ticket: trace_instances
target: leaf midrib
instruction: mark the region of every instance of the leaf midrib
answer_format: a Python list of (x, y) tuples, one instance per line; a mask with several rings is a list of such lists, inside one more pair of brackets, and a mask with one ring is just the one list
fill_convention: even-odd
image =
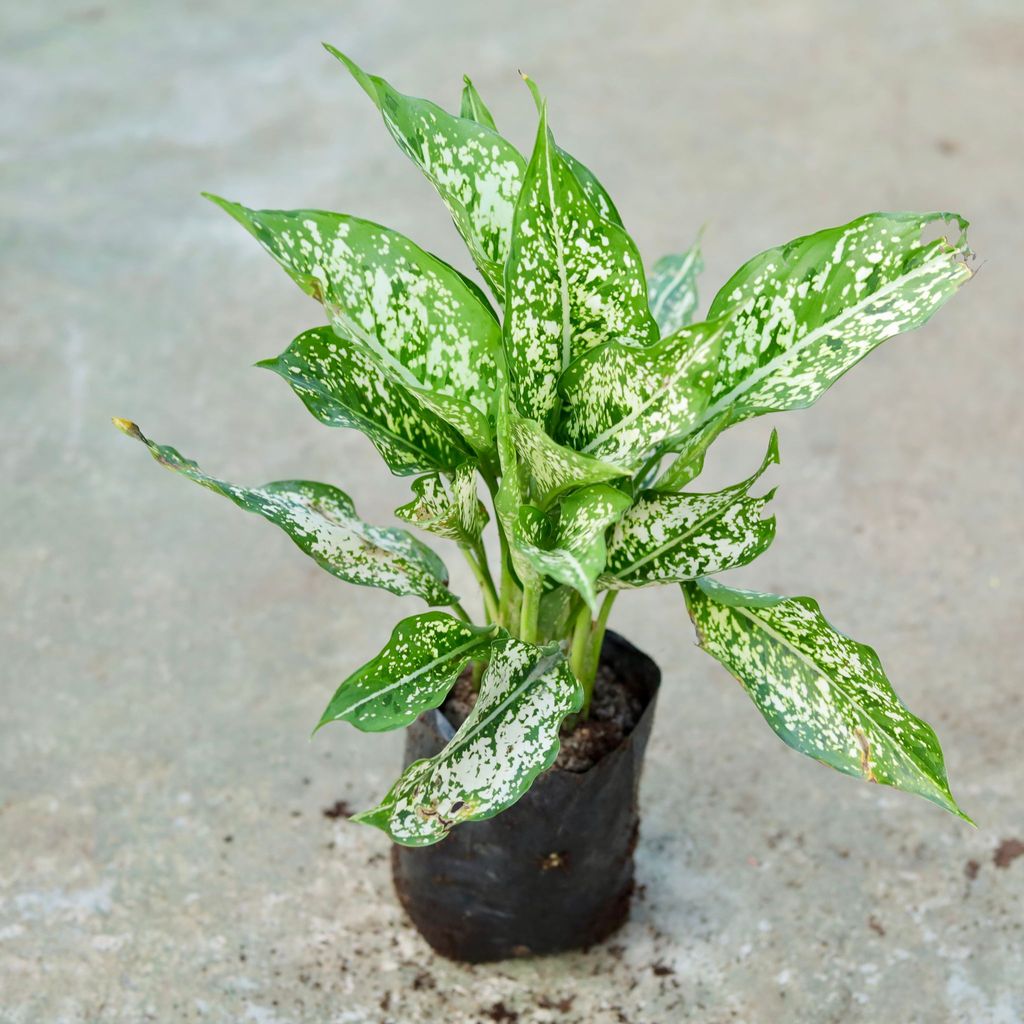
[[(955, 264), (954, 260), (949, 259), (949, 253), (940, 253), (935, 258), (927, 260), (912, 271), (894, 279), (853, 305), (846, 308), (830, 320), (813, 329), (793, 344), (736, 384), (732, 389), (705, 409), (695, 425), (694, 430), (702, 426), (721, 411), (734, 403), (740, 397), (751, 390), (796, 355), (873, 303), (885, 297), (907, 283), (932, 271), (945, 269), (948, 264)], [(963, 263), (955, 265), (963, 268)]]
[(388, 693), (400, 687), (411, 683), (444, 662), (451, 660), (481, 644), (488, 642), (493, 637), (496, 626), (488, 633), (471, 637), (457, 647), (421, 666), (415, 671), (404, 676), (390, 684), (362, 698), (331, 719), (332, 721), (347, 717), (368, 702), (379, 699)]
[[(841, 678), (830, 675), (809, 655), (748, 609), (740, 606), (733, 606), (732, 610), (758, 625), (766, 634), (793, 654), (810, 669), (837, 686), (852, 706), (857, 709), (864, 719), (870, 722), (900, 750), (930, 786), (944, 795), (942, 788), (931, 776), (927, 767), (920, 762), (914, 752), (902, 744), (899, 739), (890, 733), (882, 722), (851, 693)], [(908, 715), (913, 714), (904, 708)]]

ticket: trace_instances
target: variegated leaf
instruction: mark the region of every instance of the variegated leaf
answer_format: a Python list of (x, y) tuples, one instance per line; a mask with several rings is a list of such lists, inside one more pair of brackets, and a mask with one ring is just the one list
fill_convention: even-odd
[(731, 413), (727, 410), (705, 423), (695, 431), (670, 446), (670, 451), (675, 453), (675, 458), (660, 474), (650, 488), (656, 491), (674, 493), (679, 491), (700, 474), (703, 468), (706, 451), (722, 431), (731, 424)]
[(703, 323), (686, 328), (648, 347), (638, 348), (615, 341), (589, 351), (574, 362), (564, 374), (560, 383), (565, 405), (558, 439), (589, 455), (637, 471), (647, 454), (674, 439), (682, 439), (695, 428), (708, 402), (717, 367), (722, 323)]
[(478, 541), (488, 520), (486, 509), (479, 500), (475, 467), (465, 464), (456, 469), (447, 482), (437, 473), (422, 477), (413, 482), (414, 499), (395, 510), (396, 516), (413, 525), (464, 546), (472, 546)]
[(441, 612), (429, 612), (402, 620), (394, 629), (389, 642), (378, 655), (351, 675), (340, 685), (319, 722), (317, 729), (330, 722), (344, 720), (367, 732), (385, 731), (409, 725), (420, 713), (439, 706), (469, 661), (482, 656), (499, 632), (498, 626), (477, 627)]
[[(595, 175), (582, 163), (560, 147), (556, 147), (562, 158), (602, 217), (621, 226), (622, 222), (619, 214), (611, 198)], [(496, 131), (498, 130), (491, 113), (468, 76), (464, 76), (464, 85), (460, 112), (462, 117), (471, 119)], [(539, 113), (542, 102), (533, 79), (523, 76), (536, 100)]]
[(492, 445), (488, 416), (493, 414), (501, 348), (500, 328), (482, 292), (459, 273), (397, 232), (352, 216), (313, 210), (290, 211), (252, 210), (212, 195), (209, 198), (245, 227), (305, 291), (323, 303), (335, 332), (346, 342), (373, 353), (398, 381), (420, 392), (420, 398), (478, 448)]
[(309, 410), (321, 422), (329, 426), (358, 428), (369, 437), (394, 474), (407, 475), (439, 469), (452, 470), (472, 457), (472, 449), (454, 428), (422, 404), (418, 393), (388, 373), (373, 354), (359, 345), (347, 344), (328, 326), (302, 332), (279, 357), (261, 361), (256, 365), (273, 371), (287, 381)]
[(308, 481), (279, 481), (256, 488), (244, 488), (210, 477), (172, 447), (159, 445), (146, 438), (135, 423), (115, 418), (114, 423), (123, 433), (144, 443), (156, 461), (234, 502), (238, 507), (261, 516), (286, 532), (296, 545), (332, 575), (355, 584), (382, 588), (398, 595), (418, 595), (431, 605), (449, 605), (457, 599), (447, 589), (448, 573), (439, 557), (403, 529), (374, 527), (358, 517), (350, 497), (334, 486)]
[(664, 256), (656, 262), (648, 278), (649, 305), (652, 313), (659, 326), (662, 336), (670, 335), (693, 321), (698, 303), (697, 278), (704, 268), (699, 235), (691, 248), (683, 253)]
[(430, 101), (401, 94), (382, 78), (368, 74), (332, 46), (325, 49), (343, 63), (381, 112), (385, 125), (403, 152), (415, 163), (435, 187), (445, 203), (476, 264), (499, 300), (503, 297), (503, 269), (508, 254), (514, 204), (522, 183), (525, 162), (517, 150), (491, 128), (469, 119), (452, 115)]
[(774, 494), (774, 489), (761, 497), (750, 497), (749, 490), (769, 466), (779, 462), (777, 434), (773, 431), (765, 458), (757, 471), (744, 481), (714, 493), (662, 494), (647, 492), (623, 515), (613, 530), (608, 545), (607, 570), (598, 582), (609, 589), (626, 589), (693, 579), (749, 563), (767, 549), (775, 535), (775, 518), (762, 519), (762, 512)]
[(816, 601), (806, 597), (789, 598), (729, 588), (709, 579), (682, 585), (701, 646), (737, 678), (773, 730), (788, 745), (844, 773), (918, 794), (970, 821), (955, 802), (948, 785), (941, 749), (933, 729), (903, 706), (892, 687), (874, 650), (835, 630), (823, 616)]
[(569, 489), (614, 479), (628, 475), (626, 470), (569, 448), (553, 440), (537, 422), (520, 416), (513, 410), (509, 410), (509, 430), (512, 441), (532, 479), (534, 501), (543, 509), (560, 494)]
[(460, 117), (473, 121), (488, 128), (497, 133), (498, 129), (492, 114), (467, 74), (463, 78), (464, 86), (461, 97)]
[(614, 338), (642, 345), (657, 337), (657, 326), (647, 308), (646, 284), (636, 246), (621, 228), (603, 219), (554, 146), (543, 107), (534, 151), (515, 208), (512, 239), (506, 270), (506, 296), (503, 334), (507, 369), (516, 406), (523, 415), (547, 424), (558, 404), (558, 379), (570, 362), (590, 348)]
[(516, 544), (540, 574), (572, 588), (580, 594), (596, 615), (597, 608), (597, 591), (595, 582), (605, 567), (606, 555), (605, 533), (631, 504), (631, 498), (621, 491), (603, 484), (597, 484), (574, 492), (560, 504), (557, 527), (549, 530), (547, 518), (536, 508), (528, 505), (521, 510), (516, 529)]
[(528, 583), (537, 582), (537, 574), (531, 563), (519, 549), (515, 542), (515, 533), (519, 512), (526, 502), (528, 483), (513, 439), (512, 412), (507, 391), (499, 396), (498, 411), (496, 421), (496, 440), (501, 472), (498, 487), (494, 497), (494, 508), (504, 535), (508, 541), (510, 565), (524, 590)]
[[(728, 324), (723, 340), (720, 374), (704, 417), (706, 421), (729, 409), (735, 421), (760, 414), (806, 407), (820, 397), (837, 379), (884, 340), (923, 324), (972, 275), (967, 265), (966, 220), (950, 214), (879, 213), (865, 216), (846, 225), (818, 232), (764, 252), (743, 266), (718, 293), (709, 312), (709, 319), (724, 317)], [(928, 242), (921, 241), (924, 230), (933, 222), (952, 222), (960, 237), (953, 243), (944, 237)]]
[(354, 820), (379, 827), (396, 842), (408, 846), (425, 846), (441, 841), (458, 823), (489, 818), (515, 803), (557, 756), (559, 729), (564, 718), (582, 707), (583, 691), (557, 646), (538, 647), (507, 637), (493, 643), (475, 707), (451, 741), (436, 756), (412, 763), (377, 807), (355, 816)]
[(570, 631), (570, 623), (577, 608), (578, 596), (573, 588), (563, 585), (558, 585), (544, 592), (540, 601), (538, 620), (538, 634), (542, 642), (553, 641), (560, 641), (566, 637)]

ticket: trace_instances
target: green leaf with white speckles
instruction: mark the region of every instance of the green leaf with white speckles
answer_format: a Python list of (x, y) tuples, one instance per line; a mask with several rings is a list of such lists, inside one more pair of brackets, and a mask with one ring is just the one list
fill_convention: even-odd
[(337, 690), (320, 720), (317, 729), (330, 722), (345, 720), (364, 732), (375, 732), (395, 729), (408, 725), (422, 712), (439, 706), (467, 664), (484, 653), (499, 632), (497, 626), (477, 627), (440, 612), (429, 612), (402, 620), (395, 628), (388, 643), (378, 655), (347, 678)]
[(760, 497), (749, 496), (749, 490), (769, 466), (779, 462), (777, 436), (773, 431), (765, 458), (757, 471), (742, 482), (714, 493), (661, 494), (645, 492), (616, 524), (608, 543), (607, 570), (598, 582), (610, 589), (626, 589), (693, 579), (749, 563), (766, 550), (775, 536), (775, 517), (762, 518), (762, 511), (774, 495), (774, 490)]
[(563, 371), (582, 353), (613, 338), (642, 346), (657, 337), (657, 326), (647, 308), (646, 284), (636, 246), (622, 229), (601, 217), (555, 147), (547, 127), (546, 107), (541, 114), (535, 147), (515, 208), (512, 239), (506, 269), (506, 296), (503, 335), (507, 369), (515, 405), (523, 415), (547, 425), (559, 404), (558, 381)]
[(434, 103), (400, 93), (380, 77), (365, 73), (352, 60), (329, 45), (325, 49), (343, 63), (379, 109), (385, 124), (397, 144), (435, 186), (444, 201), (478, 268), (500, 301), (503, 295), (503, 268), (508, 253), (514, 204), (521, 185), (525, 162), (515, 147), (486, 125), (448, 113)]
[(321, 422), (329, 426), (357, 428), (368, 436), (394, 474), (407, 475), (438, 469), (452, 470), (472, 457), (472, 450), (454, 428), (422, 405), (417, 393), (389, 375), (372, 353), (356, 345), (346, 345), (330, 327), (320, 327), (301, 333), (280, 356), (258, 362), (257, 366), (271, 370), (287, 381), (309, 410)]
[(463, 75), (464, 86), (461, 98), (460, 115), (463, 119), (471, 120), (495, 132), (499, 131), (492, 115), (468, 75)]
[(447, 589), (448, 573), (439, 557), (404, 530), (371, 526), (358, 517), (350, 497), (334, 486), (308, 481), (279, 481), (256, 488), (244, 488), (210, 477), (172, 447), (159, 445), (146, 438), (135, 423), (115, 419), (115, 425), (127, 435), (145, 444), (156, 462), (227, 498), (244, 510), (255, 513), (282, 529), (302, 551), (335, 577), (360, 585), (378, 587), (399, 595), (416, 595), (433, 605), (452, 604), (456, 599)]
[(664, 256), (656, 262), (648, 278), (649, 305), (652, 313), (659, 326), (662, 336), (666, 336), (691, 323), (696, 312), (698, 301), (697, 278), (704, 268), (699, 235), (692, 247), (683, 253)]
[(472, 546), (478, 541), (488, 520), (486, 509), (479, 500), (475, 467), (467, 464), (457, 468), (447, 481), (437, 473), (419, 478), (413, 482), (414, 500), (394, 510), (397, 517), (424, 530), (466, 546)]
[(531, 477), (534, 499), (541, 508), (546, 508), (553, 499), (566, 490), (615, 479), (629, 474), (627, 470), (576, 451), (560, 444), (550, 437), (537, 422), (520, 416), (510, 409), (508, 413), (509, 436)]
[(250, 209), (212, 195), (210, 199), (246, 228), (304, 291), (323, 303), (334, 331), (346, 343), (372, 353), (395, 380), (419, 393), (420, 400), (458, 429), (477, 448), (493, 445), (487, 418), (493, 413), (501, 353), (500, 326), (481, 292), (454, 269), (423, 250), (399, 233), (357, 217), (318, 210), (283, 211)]
[[(882, 213), (866, 215), (844, 226), (821, 231), (765, 252), (745, 264), (715, 296), (708, 317), (727, 319), (719, 376), (703, 419), (708, 420), (729, 409), (735, 421), (765, 413), (807, 407), (820, 397), (837, 379), (884, 340), (921, 325), (973, 275), (967, 266), (966, 221), (951, 214)], [(921, 241), (928, 224), (950, 222), (958, 233), (957, 240)]]
[(806, 597), (789, 598), (733, 589), (708, 579), (682, 585), (702, 648), (722, 663), (740, 682), (775, 733), (790, 746), (842, 772), (921, 795), (968, 821), (949, 790), (941, 749), (933, 729), (906, 709), (895, 693), (874, 650), (833, 629), (814, 600)]
[[(613, 201), (601, 183), (589, 168), (566, 151), (560, 147), (555, 147), (593, 205), (603, 218), (621, 226), (622, 221)], [(498, 130), (492, 114), (468, 76), (464, 76), (464, 87), (462, 95), (460, 114), (464, 118), (469, 118), (495, 131)], [(538, 102), (538, 113), (541, 105), (541, 101), (534, 82), (527, 77), (526, 81)]]
[(573, 363), (563, 375), (560, 386), (565, 403), (558, 439), (593, 457), (637, 471), (650, 452), (693, 431), (707, 405), (717, 369), (722, 323), (704, 323), (687, 327), (658, 342), (639, 349), (615, 341), (589, 351)]
[(529, 505), (520, 510), (515, 533), (515, 543), (540, 574), (576, 590), (596, 614), (597, 608), (597, 589), (594, 583), (605, 567), (606, 557), (605, 533), (631, 504), (630, 496), (605, 484), (597, 484), (574, 492), (560, 503), (557, 527), (549, 529), (548, 519), (537, 509)]
[(507, 637), (493, 642), (476, 704), (465, 722), (439, 754), (410, 765), (377, 807), (355, 816), (354, 820), (379, 827), (396, 842), (408, 846), (424, 846), (438, 842), (461, 822), (490, 818), (514, 803), (529, 789), (536, 777), (553, 763), (559, 750), (558, 732), (564, 718), (582, 707), (582, 689), (556, 645), (542, 648)]
[(675, 459), (660, 473), (649, 489), (673, 493), (679, 491), (701, 473), (707, 449), (723, 430), (731, 425), (731, 413), (727, 410), (705, 423), (695, 431), (669, 446), (669, 451), (675, 454)]

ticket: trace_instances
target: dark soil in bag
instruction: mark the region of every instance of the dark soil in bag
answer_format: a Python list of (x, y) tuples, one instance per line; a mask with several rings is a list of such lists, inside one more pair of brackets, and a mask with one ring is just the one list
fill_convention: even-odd
[[(639, 826), (637, 797), (644, 753), (651, 729), (660, 671), (653, 661), (611, 630), (606, 635), (589, 719), (563, 738), (558, 760), (515, 805), (491, 819), (458, 825), (441, 843), (422, 848), (392, 847), (392, 867), (397, 896), (420, 932), (436, 951), (453, 959), (477, 963), (592, 946), (612, 933), (627, 919), (634, 878), (633, 854)], [(469, 685), (455, 687), (442, 709), (427, 712), (407, 729), (405, 764), (438, 753), (470, 711), (475, 697)]]

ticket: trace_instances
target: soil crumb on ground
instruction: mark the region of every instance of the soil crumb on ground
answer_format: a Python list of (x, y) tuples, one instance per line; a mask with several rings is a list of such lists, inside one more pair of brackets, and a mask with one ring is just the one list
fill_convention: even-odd
[[(602, 665), (597, 674), (589, 717), (586, 721), (569, 719), (560, 736), (561, 746), (555, 765), (567, 771), (584, 772), (591, 768), (603, 757), (618, 747), (635, 727), (643, 710), (642, 702), (624, 685), (618, 681), (607, 667)], [(466, 719), (476, 702), (477, 697), (468, 674), (464, 674), (455, 684), (444, 705), (444, 714), (457, 730)]]

